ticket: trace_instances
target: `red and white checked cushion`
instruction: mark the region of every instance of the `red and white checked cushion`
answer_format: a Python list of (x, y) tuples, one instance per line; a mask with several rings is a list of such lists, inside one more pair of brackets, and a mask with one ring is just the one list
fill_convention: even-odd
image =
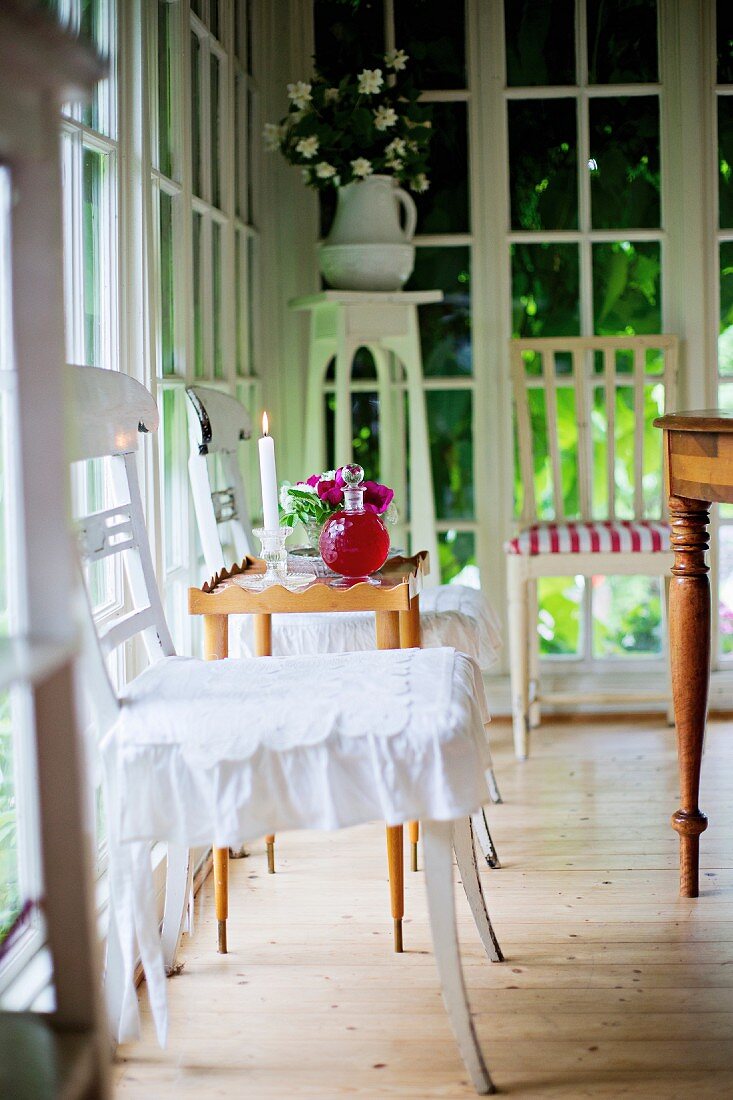
[(534, 556), (542, 554), (584, 553), (628, 553), (669, 551), (670, 546), (669, 529), (667, 523), (656, 521), (584, 521), (559, 524), (550, 523), (533, 525), (505, 544), (506, 553)]

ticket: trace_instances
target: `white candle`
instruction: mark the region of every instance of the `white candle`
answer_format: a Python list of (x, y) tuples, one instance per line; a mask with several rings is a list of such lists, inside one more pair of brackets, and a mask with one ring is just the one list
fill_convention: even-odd
[(263, 527), (267, 530), (276, 530), (280, 526), (278, 502), (278, 488), (275, 459), (274, 440), (268, 433), (268, 419), (265, 411), (262, 420), (262, 437), (258, 440), (259, 454), (261, 487), (263, 510)]

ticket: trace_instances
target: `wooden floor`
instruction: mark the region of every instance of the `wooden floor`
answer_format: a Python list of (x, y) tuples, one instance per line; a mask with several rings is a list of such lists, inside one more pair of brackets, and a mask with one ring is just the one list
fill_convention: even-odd
[[(702, 896), (695, 901), (677, 898), (677, 841), (667, 824), (677, 804), (674, 734), (658, 721), (646, 718), (637, 721), (549, 723), (535, 735), (531, 760), (521, 766), (512, 759), (509, 725), (494, 724), (493, 743), (504, 804), (490, 808), (490, 822), (504, 867), (484, 874), (489, 907), (508, 961), (491, 965), (483, 955), (462, 895), (458, 899), (467, 983), (487, 1061), (500, 1092), (517, 1097), (716, 1097), (733, 1096), (733, 723), (711, 723), (704, 766), (702, 806), (713, 822), (702, 838)], [(279, 874), (267, 877), (261, 845), (247, 859), (233, 862), (229, 956), (216, 955), (210, 880), (199, 895), (195, 935), (184, 943), (182, 974), (169, 982), (171, 1024), (168, 1050), (157, 1049), (146, 1011), (143, 1041), (118, 1052), (118, 1094), (124, 1098), (219, 1097), (329, 1100), (342, 1097), (444, 1099), (472, 1096), (441, 1003), (429, 940), (421, 873), (408, 876), (404, 956), (392, 954), (383, 829), (374, 825), (333, 836), (294, 834), (279, 840)]]

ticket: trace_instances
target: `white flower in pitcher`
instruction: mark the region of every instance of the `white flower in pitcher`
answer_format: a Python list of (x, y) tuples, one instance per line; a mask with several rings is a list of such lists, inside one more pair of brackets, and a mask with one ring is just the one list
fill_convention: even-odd
[(293, 510), (293, 503), (290, 495), (291, 483), (287, 482), (283, 482), (280, 489), (279, 500), (281, 508), (284, 512), (290, 514)]
[(410, 184), (410, 189), (417, 193), (424, 193), (429, 189), (430, 183), (427, 177), (423, 172), (414, 177)]
[(367, 158), (361, 157), (351, 161), (351, 166), (354, 176), (361, 178), (365, 178), (373, 173), (373, 167), (371, 162)]
[(369, 95), (378, 93), (383, 85), (383, 81), (382, 70), (378, 68), (373, 70), (365, 69), (358, 75), (358, 89), (359, 93)]
[(324, 93), (324, 103), (328, 104), (338, 102), (340, 97), (339, 89), (336, 87), (328, 87)]
[(396, 71), (405, 70), (409, 57), (405, 51), (400, 49), (391, 49), (385, 56), (385, 61), (388, 66)]
[(326, 161), (321, 161), (316, 166), (316, 175), (322, 179), (329, 179), (334, 177), (336, 173), (335, 167)]
[(407, 144), (404, 138), (395, 137), (386, 147), (385, 152), (388, 161), (389, 161), (399, 157), (404, 157), (407, 149)]
[(265, 145), (267, 151), (272, 152), (277, 151), (280, 147), (281, 141), (284, 134), (284, 128), (277, 124), (269, 123), (265, 123), (263, 130), (263, 137)]
[(298, 109), (302, 109), (306, 108), (312, 98), (311, 92), (312, 88), (311, 84), (303, 81), (298, 81), (287, 85), (287, 93), (290, 100)]
[(309, 159), (313, 158), (318, 151), (319, 145), (318, 139), (314, 134), (299, 140), (296, 146), (296, 151), (301, 154), (304, 158)]
[(374, 124), (376, 129), (380, 131), (384, 131), (393, 126), (397, 123), (397, 115), (394, 108), (381, 105), (374, 112)]
[(306, 184), (310, 184), (312, 177), (312, 172), (310, 167), (304, 166), (301, 169), (301, 174), (302, 178)]

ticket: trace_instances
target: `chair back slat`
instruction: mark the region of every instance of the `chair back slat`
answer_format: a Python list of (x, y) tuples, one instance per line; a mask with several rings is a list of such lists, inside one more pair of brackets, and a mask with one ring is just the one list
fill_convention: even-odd
[[(190, 449), (188, 466), (194, 508), (207, 569), (212, 574), (233, 563), (224, 560), (225, 530), (233, 544), (236, 561), (255, 553), (255, 540), (252, 534), (252, 524), (246, 492), (238, 460), (239, 443), (251, 437), (251, 418), (243, 405), (233, 397), (208, 387), (196, 386), (187, 388)], [(214, 485), (213, 455), (217, 454), (227, 487), (221, 490)]]
[[(654, 334), (641, 336), (521, 338), (510, 341), (510, 362), (515, 404), (520, 471), (523, 488), (522, 523), (576, 518), (585, 520), (661, 518), (664, 514), (661, 436), (657, 455), (646, 445), (645, 417), (652, 395), (656, 414), (674, 408), (678, 355), (678, 338), (671, 335)], [(558, 415), (561, 394), (567, 416), (567, 388), (573, 388), (577, 453), (568, 455), (563, 446)], [(562, 480), (568, 461), (575, 462), (577, 474), (577, 507), (571, 516)], [(546, 451), (538, 452), (539, 439), (533, 437), (532, 421), (542, 400), (544, 404)], [(535, 470), (544, 466), (548, 480), (539, 503), (535, 490)], [(572, 361), (572, 373), (563, 374), (560, 356)], [(595, 468), (605, 451), (605, 467)]]
[(645, 397), (645, 368), (646, 358), (644, 349), (635, 346), (633, 353), (634, 357), (634, 508), (635, 516), (643, 516), (644, 510), (643, 474), (644, 458), (644, 442), (645, 428), (644, 419)]
[(606, 421), (606, 484), (608, 519), (613, 521), (616, 517), (615, 499), (616, 493), (616, 473), (615, 469), (616, 449), (616, 414), (615, 355), (614, 350), (606, 347), (603, 351), (603, 368), (604, 390)]
[(545, 394), (545, 410), (547, 437), (552, 471), (552, 487), (555, 519), (560, 522), (564, 519), (564, 508), (562, 476), (558, 428), (555, 356), (551, 351), (542, 356), (542, 365)]
[(532, 433), (526, 373), (521, 349), (517, 345), (515, 341), (510, 347), (510, 360), (512, 380), (515, 397), (515, 409), (520, 471), (523, 490), (522, 507), (522, 522), (526, 524), (531, 523), (536, 514), (533, 449), (532, 444)]
[(577, 431), (577, 465), (578, 499), (581, 520), (592, 519), (592, 449), (590, 407), (589, 401), (592, 366), (591, 359), (586, 348), (579, 346), (572, 349), (573, 380), (575, 391), (575, 407)]
[(139, 634), (143, 634), (155, 628), (156, 618), (154, 608), (148, 607), (130, 612), (120, 617), (111, 625), (99, 631), (99, 639), (103, 654), (107, 656), (116, 649)]

